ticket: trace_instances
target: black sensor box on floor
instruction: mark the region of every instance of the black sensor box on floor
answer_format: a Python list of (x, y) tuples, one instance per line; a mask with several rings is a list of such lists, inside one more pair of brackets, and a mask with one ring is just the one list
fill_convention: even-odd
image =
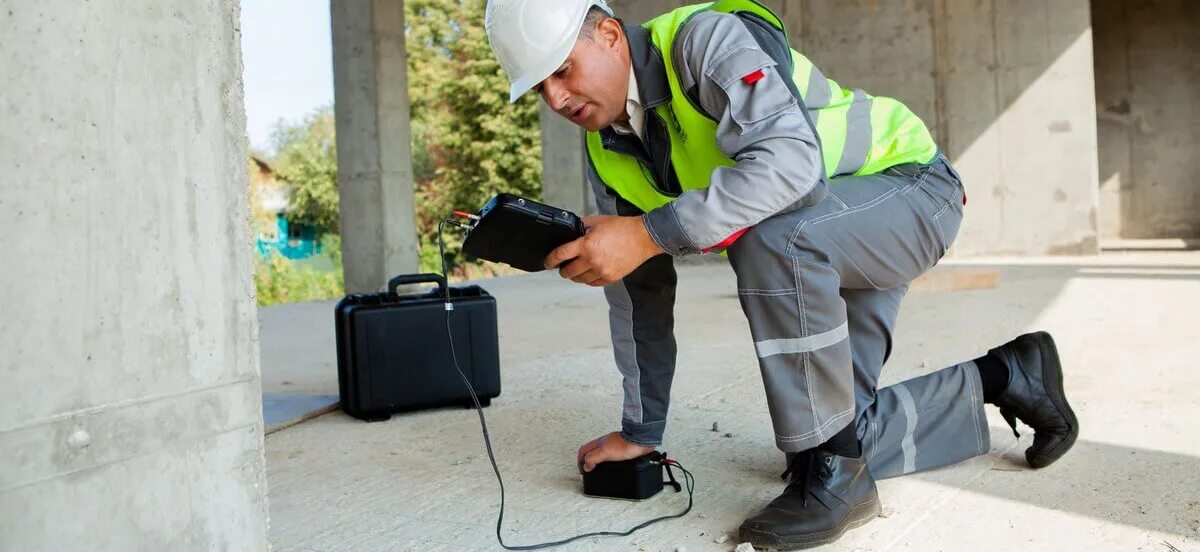
[[(592, 471), (583, 473), (583, 493), (588, 496), (604, 498), (613, 498), (629, 500), (642, 500), (652, 497), (660, 492), (667, 483), (673, 486), (677, 492), (681, 490), (673, 475), (664, 466), (663, 462), (666, 458), (666, 454), (658, 451), (653, 451), (637, 458), (621, 461), (603, 462), (595, 465)], [(670, 478), (669, 482), (664, 481), (664, 471)]]
[[(335, 327), (341, 408), (350, 416), (369, 421), (385, 420), (395, 413), (445, 406), (474, 407), (474, 403), (455, 366), (447, 333), (445, 294), (447, 286), (445, 279), (435, 273), (393, 277), (384, 293), (347, 295), (335, 307)], [(481, 404), (485, 406), (501, 392), (500, 380), (496, 301), (480, 286), (449, 287), (450, 327), (459, 367), (471, 383)], [(395, 292), (397, 286), (435, 282), (438, 287), (426, 293), (400, 295)]]

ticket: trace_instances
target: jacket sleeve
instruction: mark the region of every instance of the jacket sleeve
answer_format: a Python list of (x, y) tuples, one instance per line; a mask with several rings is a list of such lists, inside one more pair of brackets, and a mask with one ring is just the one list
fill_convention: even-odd
[[(652, 258), (621, 280), (606, 286), (604, 290), (609, 306), (610, 329), (615, 360), (623, 379), (624, 399), (621, 419), (622, 435), (629, 442), (649, 446), (660, 446), (664, 432), (677, 351), (673, 330), (673, 312), (677, 277), (671, 257), (664, 254)], [(618, 196), (604, 185), (589, 163), (589, 178), (599, 212), (608, 215), (637, 216), (643, 214), (641, 210)]]
[[(819, 144), (795, 87), (783, 80), (790, 77), (762, 47), (745, 23), (735, 15), (707, 11), (690, 20), (679, 33), (672, 54), (682, 87), (718, 125), (716, 141), (721, 152), (737, 162), (734, 166), (715, 169), (707, 188), (685, 192), (672, 202), (645, 215), (646, 224), (657, 244), (673, 256), (699, 253), (724, 246), (742, 232), (773, 215), (818, 203), (825, 195), (824, 169)], [(777, 49), (787, 50), (781, 39)]]

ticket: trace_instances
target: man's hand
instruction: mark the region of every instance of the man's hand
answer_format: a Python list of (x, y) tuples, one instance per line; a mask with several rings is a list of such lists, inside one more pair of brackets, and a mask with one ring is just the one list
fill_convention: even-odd
[(601, 462), (626, 460), (638, 457), (653, 451), (654, 447), (644, 446), (631, 443), (623, 439), (620, 432), (614, 432), (596, 439), (582, 446), (579, 450), (577, 456), (577, 463), (581, 473), (590, 472)]
[(547, 268), (555, 267), (568, 260), (575, 259), (560, 269), (560, 276), (576, 282), (594, 286), (604, 286), (623, 278), (650, 258), (663, 252), (650, 236), (641, 216), (589, 216), (582, 220), (588, 231), (585, 236), (557, 248), (546, 257), (544, 263)]

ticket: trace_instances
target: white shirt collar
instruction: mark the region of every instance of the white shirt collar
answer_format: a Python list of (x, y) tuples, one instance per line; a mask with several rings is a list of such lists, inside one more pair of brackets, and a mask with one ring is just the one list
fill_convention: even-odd
[(629, 121), (625, 123), (619, 122), (614, 122), (611, 127), (617, 132), (623, 134), (636, 134), (638, 138), (644, 140), (643, 136), (644, 122), (644, 111), (637, 85), (636, 77), (631, 62), (629, 76), (629, 83), (627, 92), (626, 111), (629, 117)]

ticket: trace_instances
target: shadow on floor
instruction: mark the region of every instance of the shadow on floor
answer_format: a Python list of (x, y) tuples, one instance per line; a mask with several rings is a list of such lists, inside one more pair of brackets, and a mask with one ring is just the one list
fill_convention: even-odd
[[(972, 479), (962, 486), (967, 491), (1088, 517), (1098, 520), (1151, 530), (1195, 537), (1200, 536), (1200, 458), (1176, 453), (1081, 440), (1055, 465), (1036, 471), (1029, 468), (1022, 457), (1028, 440), (1023, 439), (1021, 445), (1000, 457), (990, 469), (997, 476)], [(942, 469), (908, 476), (952, 486), (941, 474)], [(1079, 478), (1079, 470), (1091, 470), (1090, 477)], [(1047, 477), (1054, 471), (1063, 472), (1061, 477)], [(994, 434), (1008, 429), (992, 427)]]

